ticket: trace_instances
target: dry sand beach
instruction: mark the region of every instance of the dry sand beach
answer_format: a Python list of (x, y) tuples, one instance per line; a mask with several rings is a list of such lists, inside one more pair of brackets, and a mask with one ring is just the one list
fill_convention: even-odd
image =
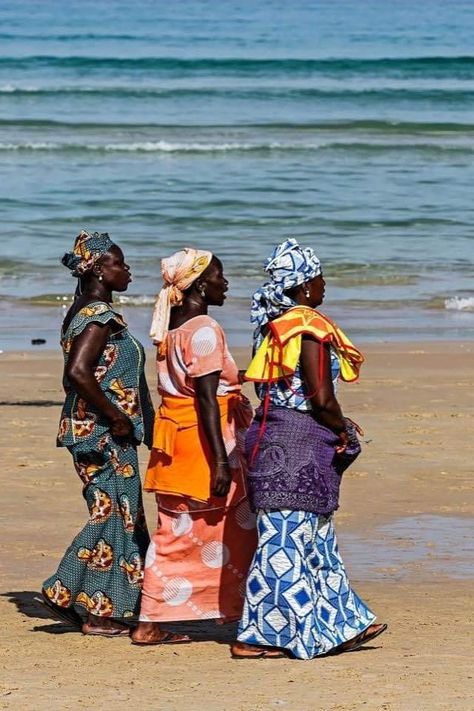
[[(473, 709), (474, 689), (472, 663), (472, 547), (469, 523), (472, 515), (473, 343), (372, 344), (366, 347), (367, 361), (360, 384), (340, 387), (346, 413), (361, 423), (366, 432), (364, 453), (345, 476), (341, 508), (336, 517), (340, 544), (354, 587), (390, 626), (388, 632), (371, 646), (350, 654), (307, 662), (272, 660), (239, 662), (231, 660), (226, 642), (232, 638), (233, 628), (192, 625), (199, 641), (191, 645), (137, 649), (126, 639), (87, 638), (52, 620), (34, 598), (84, 520), (85, 508), (68, 453), (53, 446), (62, 396), (60, 383), (61, 359), (58, 352), (3, 353), (0, 357), (0, 379), (3, 505), (1, 625), (2, 639), (0, 706), (7, 709), (110, 709), (117, 706), (176, 711), (192, 708), (197, 711), (290, 709), (294, 711), (376, 710), (400, 711)], [(154, 503), (149, 495), (146, 500), (150, 529), (154, 523)], [(153, 355), (149, 356), (149, 383), (154, 388)], [(144, 468), (148, 453), (142, 448), (140, 459)], [(244, 366), (246, 354), (238, 351), (239, 363)]]

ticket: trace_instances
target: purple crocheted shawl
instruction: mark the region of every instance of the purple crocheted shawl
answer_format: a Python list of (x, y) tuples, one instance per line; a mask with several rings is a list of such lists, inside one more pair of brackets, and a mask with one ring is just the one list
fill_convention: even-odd
[(353, 425), (348, 421), (349, 445), (343, 456), (335, 453), (338, 436), (327, 428), (317, 423), (312, 415), (287, 408), (270, 405), (266, 419), (265, 429), (253, 461), (251, 455), (258, 440), (262, 417), (262, 407), (258, 408), (254, 419), (248, 431), (245, 446), (247, 459), (249, 463), (248, 479), (249, 497), (253, 509), (283, 509), (300, 510), (327, 515), (338, 509), (341, 478), (344, 471), (356, 458), (361, 450)]

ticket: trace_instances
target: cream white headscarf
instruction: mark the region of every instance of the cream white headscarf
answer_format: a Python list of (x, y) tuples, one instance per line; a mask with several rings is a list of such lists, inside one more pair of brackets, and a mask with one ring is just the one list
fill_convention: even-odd
[(164, 343), (169, 326), (171, 307), (183, 303), (184, 293), (208, 266), (213, 256), (211, 252), (189, 248), (174, 253), (161, 261), (161, 268), (164, 281), (164, 285), (159, 294), (155, 304), (150, 333), (154, 343), (158, 345)]

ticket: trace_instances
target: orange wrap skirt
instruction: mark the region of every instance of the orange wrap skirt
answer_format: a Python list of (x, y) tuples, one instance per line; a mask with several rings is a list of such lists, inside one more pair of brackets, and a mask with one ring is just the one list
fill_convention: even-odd
[(160, 622), (184, 620), (217, 619), (228, 621), (239, 619), (242, 611), (246, 577), (256, 546), (255, 515), (250, 511), (245, 488), (246, 466), (243, 451), (244, 438), (252, 412), (243, 397), (236, 393), (218, 399), (224, 441), (233, 473), (231, 488), (226, 499), (210, 496), (211, 464), (208, 445), (198, 425), (196, 408), (192, 398), (165, 397), (155, 423), (153, 448), (143, 488), (155, 492), (158, 508), (158, 522), (146, 556), (140, 620)]

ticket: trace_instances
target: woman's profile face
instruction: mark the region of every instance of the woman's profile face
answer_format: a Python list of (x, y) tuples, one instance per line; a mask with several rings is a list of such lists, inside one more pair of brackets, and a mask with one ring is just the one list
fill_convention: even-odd
[(127, 290), (128, 286), (132, 279), (129, 266), (126, 264), (122, 250), (116, 244), (100, 259), (100, 273), (104, 286), (112, 291), (122, 292)]
[(213, 257), (202, 278), (202, 283), (205, 293), (205, 299), (207, 304), (210, 305), (222, 306), (226, 298), (225, 294), (228, 290), (228, 282), (224, 276), (222, 263), (217, 257)]
[(305, 285), (309, 291), (310, 295), (308, 300), (313, 308), (323, 303), (325, 292), (325, 281), (322, 273), (321, 273), (309, 281)]

